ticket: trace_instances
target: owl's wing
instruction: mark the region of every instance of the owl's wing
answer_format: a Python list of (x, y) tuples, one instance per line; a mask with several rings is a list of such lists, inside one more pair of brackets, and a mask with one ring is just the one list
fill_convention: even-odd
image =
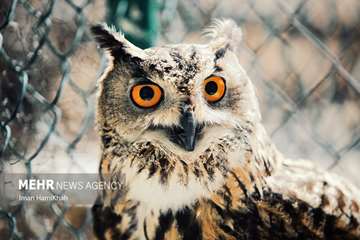
[(297, 218), (295, 224), (301, 224), (309, 231), (313, 233), (321, 239), (360, 239), (360, 193), (355, 187), (338, 176), (323, 171), (316, 168), (313, 164), (303, 161), (289, 161), (285, 160), (275, 174), (266, 180), (271, 190), (271, 193), (285, 200), (289, 206), (283, 206), (279, 209), (271, 208), (269, 202), (264, 203), (264, 207), (274, 211), (279, 214), (295, 214)]

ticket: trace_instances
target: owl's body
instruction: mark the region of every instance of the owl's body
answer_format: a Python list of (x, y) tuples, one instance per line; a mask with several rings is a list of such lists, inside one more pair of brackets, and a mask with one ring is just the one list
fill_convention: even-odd
[(124, 37), (103, 26), (97, 26), (92, 29), (96, 39), (101, 47), (107, 50), (110, 63), (99, 84), (98, 109), (98, 125), (103, 147), (100, 172), (102, 180), (120, 181), (122, 189), (104, 191), (93, 208), (95, 234), (102, 239), (360, 239), (360, 196), (358, 190), (304, 162), (292, 162), (284, 159), (271, 142), (263, 128), (253, 85), (240, 65), (234, 51), (241, 33), (232, 21), (219, 22), (211, 30), (212, 41), (208, 45), (181, 44), (141, 50), (127, 42)]

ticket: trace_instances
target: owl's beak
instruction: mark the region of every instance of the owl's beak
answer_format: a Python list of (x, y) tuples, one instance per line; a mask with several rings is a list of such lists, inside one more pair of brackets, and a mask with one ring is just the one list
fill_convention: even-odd
[(187, 151), (194, 151), (196, 143), (202, 130), (202, 125), (199, 125), (195, 119), (193, 110), (193, 106), (185, 104), (182, 108), (178, 126), (165, 128), (167, 132), (169, 139), (173, 142)]
[(179, 133), (178, 132), (179, 143), (184, 149), (188, 151), (192, 151), (194, 150), (197, 137), (197, 126), (196, 122), (194, 118), (194, 113), (191, 111), (185, 111), (181, 114), (180, 121), (180, 125), (183, 131)]
[(186, 102), (181, 106), (179, 124), (175, 126), (169, 127), (165, 127), (157, 126), (152, 128), (155, 129), (165, 130), (170, 141), (171, 141), (186, 150), (191, 152), (195, 149), (196, 143), (200, 136), (203, 129), (204, 125), (197, 122), (194, 116), (194, 106), (193, 101), (190, 100)]

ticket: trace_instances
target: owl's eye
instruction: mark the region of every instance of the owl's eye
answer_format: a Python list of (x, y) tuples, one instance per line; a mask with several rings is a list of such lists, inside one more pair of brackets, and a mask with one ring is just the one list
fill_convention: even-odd
[(204, 94), (205, 98), (208, 102), (213, 103), (217, 102), (221, 100), (225, 94), (226, 88), (225, 80), (222, 78), (218, 76), (211, 76), (205, 80), (204, 83)]
[(132, 87), (131, 92), (131, 98), (135, 105), (142, 108), (150, 108), (154, 107), (159, 104), (161, 100), (163, 95), (163, 91), (162, 90), (158, 85), (151, 83), (148, 83), (144, 84), (139, 84)]

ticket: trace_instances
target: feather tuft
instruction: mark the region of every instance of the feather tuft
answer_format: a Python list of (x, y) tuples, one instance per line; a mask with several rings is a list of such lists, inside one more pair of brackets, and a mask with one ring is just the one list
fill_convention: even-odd
[(233, 20), (229, 19), (215, 19), (211, 25), (207, 28), (205, 29), (204, 34), (206, 36), (212, 39), (216, 42), (224, 42), (228, 43), (231, 48), (233, 49), (237, 47), (241, 42), (243, 34), (241, 29)]

